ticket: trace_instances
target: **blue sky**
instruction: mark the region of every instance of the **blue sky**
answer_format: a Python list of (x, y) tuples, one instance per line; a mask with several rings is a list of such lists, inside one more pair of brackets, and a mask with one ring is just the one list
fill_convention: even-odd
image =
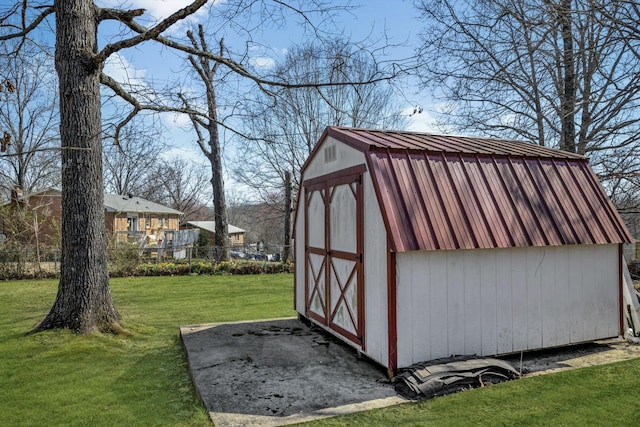
[[(408, 43), (406, 47), (394, 49), (388, 53), (396, 59), (411, 55), (422, 25), (417, 18), (418, 13), (411, 0), (362, 0), (352, 2), (357, 7), (348, 12), (340, 13), (336, 20), (344, 35), (354, 40), (361, 40), (368, 36), (372, 38), (380, 38), (385, 32), (393, 44)], [(150, 41), (143, 45), (123, 51), (111, 57), (104, 71), (119, 81), (130, 80), (142, 86), (164, 86), (184, 77), (184, 59), (177, 54)], [(249, 51), (253, 64), (268, 67), (284, 57), (285, 51), (303, 38), (301, 27), (293, 20), (276, 28), (270, 27), (265, 31), (255, 31), (250, 35), (255, 40)], [(164, 154), (168, 157), (178, 155), (197, 161), (203, 160), (194, 142), (194, 134), (188, 130), (190, 123), (186, 117), (166, 113), (161, 120), (168, 130), (167, 137), (173, 148)], [(125, 0), (124, 8), (143, 8), (148, 11), (137, 20), (149, 25), (189, 4), (191, 0)], [(401, 104), (408, 114), (416, 104), (425, 108), (422, 114), (410, 116), (410, 130), (433, 131), (432, 118), (427, 100), (412, 87), (408, 87)], [(210, 33), (220, 34), (218, 23), (205, 20), (209, 11), (218, 5), (214, 2), (202, 9), (197, 15), (169, 30), (172, 35), (180, 36), (198, 23), (202, 23)], [(247, 38), (235, 36), (230, 32), (225, 32), (225, 44), (243, 50)], [(113, 27), (101, 28), (101, 45), (109, 42), (111, 36), (118, 38), (117, 29)], [(98, 6), (119, 7), (123, 5), (123, 0), (98, 0)], [(226, 147), (225, 158), (228, 163), (232, 162), (234, 154), (233, 147)], [(227, 176), (228, 187), (234, 185), (232, 177)]]

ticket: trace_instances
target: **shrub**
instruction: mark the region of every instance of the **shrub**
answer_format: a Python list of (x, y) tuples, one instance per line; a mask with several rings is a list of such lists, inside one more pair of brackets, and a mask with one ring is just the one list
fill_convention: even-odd
[[(143, 262), (137, 246), (118, 248), (118, 250), (110, 252), (109, 277), (150, 276), (173, 276), (193, 274), (201, 275), (228, 274), (244, 275), (281, 273), (292, 271), (293, 262), (281, 263), (262, 261), (245, 260), (241, 261), (227, 261), (218, 263), (204, 259), (192, 260), (191, 264), (186, 260), (170, 260), (162, 262)], [(36, 278), (50, 278), (59, 277), (59, 269), (55, 268), (44, 269), (35, 267), (32, 260), (23, 259), (21, 252), (0, 251), (0, 280)], [(59, 266), (56, 256), (54, 261), (47, 264)]]

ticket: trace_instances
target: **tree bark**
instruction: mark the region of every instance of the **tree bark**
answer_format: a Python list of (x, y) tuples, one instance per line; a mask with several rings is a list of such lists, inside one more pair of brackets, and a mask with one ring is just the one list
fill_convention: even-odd
[(215, 228), (214, 243), (216, 250), (216, 259), (219, 261), (226, 261), (230, 259), (230, 252), (228, 234), (228, 225), (224, 187), (224, 181), (222, 173), (222, 162), (218, 130), (216, 117), (217, 117), (215, 100), (210, 106), (209, 111), (210, 118), (208, 123), (210, 152), (209, 157), (212, 175), (211, 181), (213, 193), (213, 197)]
[(101, 145), (100, 74), (103, 63), (93, 60), (97, 49), (96, 33), (97, 29), (97, 10), (91, 0), (56, 0), (54, 4), (56, 20), (56, 39), (55, 66), (59, 79), (60, 101), (60, 130), (62, 154), (62, 252), (60, 280), (56, 299), (49, 313), (34, 331), (58, 328), (68, 328), (80, 333), (89, 333), (95, 331), (120, 331), (119, 316), (113, 305), (108, 280)]
[[(217, 103), (215, 85), (215, 74), (220, 64), (208, 58), (190, 56), (189, 61), (205, 86), (207, 103), (207, 120), (198, 120), (194, 115), (190, 115), (194, 128), (198, 135), (198, 145), (209, 161), (211, 166), (211, 181), (213, 194), (214, 216), (215, 224), (214, 245), (216, 249), (216, 261), (228, 261), (230, 257), (230, 252), (228, 232), (228, 225), (224, 187), (223, 169), (218, 126)], [(186, 33), (195, 49), (199, 49), (203, 52), (210, 52), (207, 45), (203, 25), (198, 25), (198, 38), (190, 32)], [(205, 128), (208, 134), (207, 147), (198, 126)], [(220, 56), (224, 53), (224, 39), (219, 42)], [(187, 99), (181, 96), (184, 103), (188, 107)]]
[(576, 79), (574, 62), (575, 58), (573, 44), (572, 15), (571, 0), (562, 0), (558, 11), (563, 43), (563, 56), (562, 56), (564, 76), (564, 85), (561, 103), (561, 128), (560, 149), (574, 153), (576, 152), (575, 129)]
[(285, 202), (284, 233), (284, 241), (283, 262), (287, 262), (290, 258), (291, 254), (291, 225), (292, 203), (292, 187), (291, 174), (289, 171), (285, 171)]

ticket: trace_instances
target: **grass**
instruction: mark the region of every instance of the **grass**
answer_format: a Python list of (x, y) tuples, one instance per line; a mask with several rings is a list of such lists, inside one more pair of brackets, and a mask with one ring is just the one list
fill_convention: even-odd
[(414, 426), (606, 426), (637, 426), (640, 422), (640, 407), (637, 402), (640, 397), (640, 360), (636, 360), (612, 364), (523, 379), (416, 403), (411, 403), (312, 423), (313, 427), (328, 426), (387, 426), (391, 425)]
[[(114, 426), (211, 426), (210, 422), (193, 389), (178, 332), (179, 325), (288, 316), (295, 314), (291, 307), (292, 275), (266, 275), (261, 276), (208, 276), (125, 278), (111, 280), (112, 293), (116, 305), (133, 335), (129, 337), (109, 335), (78, 336), (66, 331), (47, 332), (34, 335), (24, 335), (45, 315), (55, 296), (57, 283), (53, 281), (13, 281), (0, 283), (0, 426)], [(432, 426), (568, 426), (637, 425), (640, 418), (640, 359), (520, 380), (417, 403), (408, 404), (310, 423), (314, 426), (385, 426), (389, 425)]]
[(292, 275), (159, 277), (112, 279), (111, 286), (113, 299), (124, 320), (125, 327), (133, 333), (131, 337), (108, 335), (79, 336), (65, 330), (29, 335), (24, 335), (43, 318), (54, 299), (57, 286), (56, 281), (0, 281), (0, 425), (5, 426), (211, 426), (210, 421), (194, 391), (179, 336), (179, 325), (288, 316), (294, 315), (291, 299)]

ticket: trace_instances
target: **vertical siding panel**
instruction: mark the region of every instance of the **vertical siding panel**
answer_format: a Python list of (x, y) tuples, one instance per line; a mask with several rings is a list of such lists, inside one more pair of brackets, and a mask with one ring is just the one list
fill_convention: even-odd
[(572, 304), (566, 304), (565, 308), (569, 313), (569, 322), (570, 342), (573, 343), (584, 341), (582, 318), (583, 294), (584, 290), (582, 269), (582, 265), (580, 257), (580, 248), (575, 246), (569, 251), (568, 278), (568, 301), (572, 301)]
[[(599, 336), (604, 337), (614, 337), (619, 335), (619, 309), (620, 305), (619, 298), (619, 282), (613, 278), (618, 276), (620, 259), (617, 245), (602, 246), (603, 254), (597, 258), (601, 260), (606, 260), (605, 265), (600, 266), (599, 270), (601, 275), (601, 279), (604, 283), (608, 291), (602, 302), (600, 309), (602, 313), (602, 325), (607, 325)], [(639, 329), (638, 324), (635, 329)], [(624, 309), (626, 312), (626, 305)]]
[(460, 252), (456, 251), (446, 256), (447, 282), (443, 283), (447, 288), (447, 325), (443, 328), (449, 330), (449, 344), (448, 355), (461, 355), (465, 353), (464, 342), (464, 268)]
[(480, 303), (479, 307), (481, 318), (481, 353), (489, 355), (499, 353), (498, 346), (498, 335), (497, 322), (498, 316), (497, 273), (496, 269), (497, 265), (496, 251), (490, 250), (481, 251), (479, 275), (480, 281)]
[(366, 351), (369, 356), (384, 366), (388, 366), (388, 319), (386, 315), (388, 309), (387, 276), (387, 262), (380, 262), (387, 259), (387, 233), (369, 172), (363, 175), (365, 212), (364, 219), (364, 275), (365, 279), (364, 286), (365, 303)]
[(561, 301), (558, 292), (559, 285), (556, 282), (556, 272), (557, 268), (556, 261), (555, 252), (559, 251), (559, 248), (542, 248), (542, 254), (544, 262), (541, 271), (541, 290), (542, 298), (541, 302), (542, 306), (542, 343), (543, 347), (552, 347), (559, 344), (557, 335), (558, 317), (558, 302)]
[(481, 285), (480, 276), (482, 263), (482, 259), (480, 255), (483, 251), (473, 250), (464, 250), (463, 255), (464, 283), (464, 304), (463, 308), (464, 326), (464, 355), (478, 355), (482, 354), (482, 337), (486, 326), (482, 322), (482, 314), (489, 308), (482, 305), (481, 292)]
[(430, 339), (431, 359), (449, 356), (448, 349), (448, 330), (447, 326), (448, 314), (447, 296), (448, 282), (446, 263), (446, 252), (442, 251), (430, 252), (428, 257), (423, 261), (429, 263), (429, 271), (428, 282), (430, 286), (429, 315), (429, 327), (424, 329), (429, 330)]
[(496, 283), (497, 295), (496, 299), (497, 303), (497, 337), (498, 353), (508, 353), (514, 351), (513, 344), (513, 338), (514, 318), (512, 300), (513, 302), (513, 290), (511, 272), (512, 267), (511, 260), (512, 250), (506, 249), (496, 251)]
[(415, 278), (413, 270), (414, 262), (412, 262), (412, 252), (396, 254), (396, 260), (397, 264), (396, 277), (397, 337), (397, 360), (400, 366), (411, 362), (412, 344), (414, 340), (413, 301), (412, 289), (417, 288), (414, 283)]
[[(413, 341), (411, 350), (412, 358), (414, 362), (429, 360), (431, 357), (429, 332), (431, 325), (429, 303), (432, 284), (427, 280), (430, 276), (430, 263), (426, 262), (422, 262), (422, 253), (417, 253), (411, 258), (412, 268), (413, 289), (412, 298), (412, 305)], [(420, 284), (418, 287), (414, 284)]]
[(557, 297), (554, 302), (554, 311), (556, 322), (556, 336), (558, 343), (571, 343), (571, 329), (570, 316), (571, 312), (567, 308), (567, 301), (570, 301), (570, 266), (569, 251), (565, 246), (554, 252), (555, 266), (555, 276), (556, 290), (555, 294)]
[(541, 293), (542, 281), (541, 279), (542, 271), (547, 267), (542, 265), (544, 260), (542, 248), (526, 248), (527, 260), (527, 340), (529, 349), (537, 349), (542, 347), (542, 326)]
[(603, 320), (602, 313), (599, 312), (598, 307), (602, 306), (602, 302), (598, 300), (598, 287), (605, 285), (597, 280), (599, 276), (599, 269), (605, 267), (606, 259), (601, 259), (600, 255), (604, 256), (599, 249), (601, 246), (596, 245), (589, 247), (580, 247), (582, 264), (581, 268), (583, 276), (588, 279), (582, 281), (583, 294), (583, 298), (581, 302), (583, 323), (583, 337), (593, 337), (598, 336), (597, 331), (599, 323)]
[(512, 297), (513, 321), (513, 351), (519, 351), (527, 348), (528, 321), (527, 278), (527, 268), (526, 249), (512, 250), (511, 263)]

